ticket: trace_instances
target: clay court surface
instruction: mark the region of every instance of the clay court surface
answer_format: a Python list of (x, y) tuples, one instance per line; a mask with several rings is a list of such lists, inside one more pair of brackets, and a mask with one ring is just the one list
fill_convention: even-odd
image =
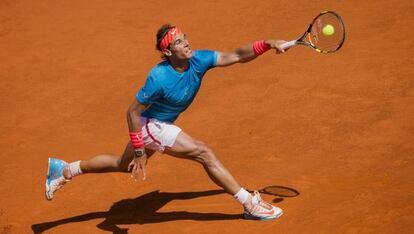
[[(41, 1), (1, 0), (0, 5), (0, 136), (1, 157), (0, 172), (0, 233), (257, 233), (414, 233), (414, 164), (414, 91), (413, 42), (414, 1), (286, 1), (227, 0), (223, 1), (173, 1), (45, 0)], [(193, 49), (231, 50), (259, 39), (292, 39), (300, 35), (314, 16), (324, 9), (334, 10), (343, 16), (347, 29), (347, 41), (337, 54), (322, 55), (302, 47), (293, 48), (283, 56), (269, 52), (250, 63), (212, 70), (206, 74), (202, 87), (194, 103), (176, 123), (194, 137), (208, 143), (240, 183), (251, 190), (272, 186), (283, 186), (280, 196), (262, 195), (264, 199), (284, 209), (285, 214), (278, 220), (266, 222), (241, 220), (242, 209), (234, 199), (223, 192), (210, 181), (200, 165), (161, 154), (154, 155), (148, 163), (148, 180), (136, 183), (126, 173), (91, 174), (78, 177), (64, 187), (51, 203), (44, 199), (44, 182), (48, 157), (53, 155), (68, 161), (84, 159), (100, 153), (121, 153), (129, 138), (125, 112), (145, 80), (147, 73), (160, 59), (154, 48), (155, 32), (166, 21), (178, 25), (188, 34)], [(296, 197), (284, 197), (291, 189), (300, 192)]]

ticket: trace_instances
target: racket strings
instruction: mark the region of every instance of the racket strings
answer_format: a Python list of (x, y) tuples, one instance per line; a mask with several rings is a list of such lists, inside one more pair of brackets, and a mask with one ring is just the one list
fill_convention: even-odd
[[(308, 40), (311, 44), (311, 45), (315, 47), (323, 52), (332, 52), (337, 50), (341, 47), (345, 37), (345, 31), (344, 26), (341, 19), (336, 15), (330, 12), (328, 12), (320, 15), (315, 19), (310, 30), (308, 34)], [(332, 25), (334, 30), (332, 35), (327, 35), (323, 33), (323, 29), (327, 25)]]

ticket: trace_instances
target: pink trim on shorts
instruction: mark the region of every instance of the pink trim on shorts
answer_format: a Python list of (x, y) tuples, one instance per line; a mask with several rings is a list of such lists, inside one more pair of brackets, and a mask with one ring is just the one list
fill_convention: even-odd
[(145, 126), (148, 136), (155, 142), (160, 145), (161, 145), (161, 142), (156, 139), (155, 138), (151, 133), (149, 128), (148, 125), (150, 122), (149, 118), (148, 118), (146, 123)]

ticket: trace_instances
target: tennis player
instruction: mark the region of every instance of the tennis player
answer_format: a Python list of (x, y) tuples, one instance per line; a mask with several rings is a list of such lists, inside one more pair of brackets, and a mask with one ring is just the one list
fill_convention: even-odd
[(222, 67), (251, 61), (270, 49), (274, 49), (278, 53), (285, 53), (281, 46), (285, 41), (279, 40), (261, 40), (227, 53), (207, 50), (192, 50), (186, 36), (178, 27), (166, 24), (159, 29), (156, 36), (156, 47), (162, 53), (163, 61), (155, 66), (149, 73), (145, 84), (138, 92), (134, 101), (127, 111), (127, 117), (130, 139), (122, 156), (110, 155), (97, 155), (87, 160), (83, 160), (70, 163), (50, 157), (46, 185), (46, 197), (49, 201), (54, 197), (54, 193), (74, 177), (86, 173), (121, 172), (131, 172), (131, 176), (137, 179), (142, 173), (142, 179), (146, 179), (146, 169), (147, 159), (157, 151), (169, 155), (180, 158), (193, 160), (201, 164), (212, 181), (234, 197), (244, 208), (244, 217), (248, 219), (265, 220), (276, 219), (282, 215), (282, 210), (262, 200), (257, 190), (252, 194), (242, 187), (222, 164), (209, 146), (199, 140), (195, 139), (178, 127), (174, 123), (181, 113), (187, 109), (194, 99), (200, 87), (202, 79), (207, 71), (215, 67)]

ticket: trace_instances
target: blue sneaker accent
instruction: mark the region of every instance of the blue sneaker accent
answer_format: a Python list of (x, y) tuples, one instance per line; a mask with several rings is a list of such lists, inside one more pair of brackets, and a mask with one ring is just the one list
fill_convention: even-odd
[(46, 199), (48, 200), (52, 200), (55, 192), (62, 187), (66, 180), (63, 176), (63, 169), (65, 168), (67, 164), (65, 161), (54, 158), (49, 158), (48, 161), (48, 168), (46, 180)]

